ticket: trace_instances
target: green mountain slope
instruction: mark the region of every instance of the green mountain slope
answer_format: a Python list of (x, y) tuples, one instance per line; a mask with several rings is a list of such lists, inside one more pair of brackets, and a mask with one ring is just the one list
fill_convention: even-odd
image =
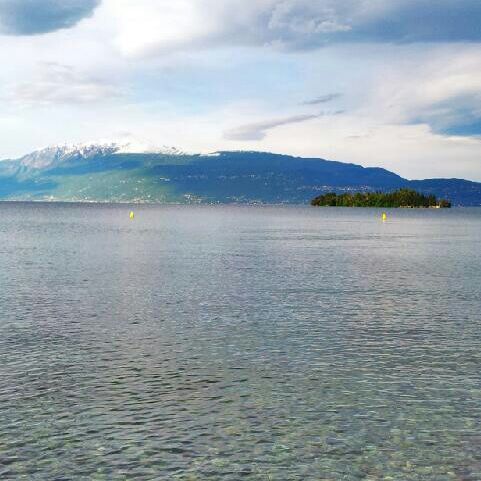
[(107, 146), (55, 147), (32, 153), (20, 159), (0, 162), (0, 199), (11, 200), (91, 201), (108, 202), (209, 203), (307, 203), (313, 198), (325, 192), (348, 192), (387, 191), (402, 187), (414, 188), (419, 191), (448, 198), (456, 205), (481, 205), (481, 184), (458, 179), (410, 181), (384, 169), (376, 168), (365, 168), (357, 165), (316, 159), (306, 159), (268, 153), (252, 152), (220, 152), (213, 155), (186, 155), (175, 151), (152, 153), (123, 153), (120, 148), (112, 144)]

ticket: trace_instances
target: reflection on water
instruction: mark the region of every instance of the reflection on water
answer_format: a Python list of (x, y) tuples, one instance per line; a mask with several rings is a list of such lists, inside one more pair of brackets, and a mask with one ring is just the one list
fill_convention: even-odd
[(0, 225), (0, 476), (2, 480), (355, 480), (481, 480), (481, 248), (481, 209), (454, 209), (450, 211), (393, 211), (384, 225), (377, 210), (294, 208), (135, 206), (135, 220), (129, 220), (130, 206), (3, 204)]

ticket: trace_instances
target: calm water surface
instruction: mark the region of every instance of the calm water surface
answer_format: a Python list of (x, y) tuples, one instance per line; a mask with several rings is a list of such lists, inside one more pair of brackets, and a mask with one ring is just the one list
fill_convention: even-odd
[(382, 224), (379, 210), (263, 207), (135, 207), (136, 220), (129, 221), (130, 206), (0, 204), (0, 480), (308, 480), (481, 481), (481, 209), (389, 211), (389, 222)]

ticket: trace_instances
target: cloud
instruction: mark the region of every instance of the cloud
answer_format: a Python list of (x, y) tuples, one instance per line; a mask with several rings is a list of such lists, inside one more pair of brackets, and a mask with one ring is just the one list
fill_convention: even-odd
[(119, 97), (123, 94), (117, 87), (104, 80), (85, 75), (79, 72), (71, 66), (55, 63), (46, 63), (41, 65), (38, 75), (30, 81), (19, 84), (12, 88), (8, 96), (10, 100), (22, 106), (64, 104), (81, 104), (92, 103)]
[(315, 105), (327, 103), (332, 101), (342, 96), (342, 94), (338, 93), (331, 93), (304, 102), (301, 104), (306, 105)]
[(435, 132), (448, 135), (464, 135), (468, 136), (481, 134), (481, 93), (467, 93), (447, 98), (444, 101), (428, 105), (422, 109), (414, 119), (414, 122), (423, 122), (431, 126), (432, 130)]
[(224, 134), (224, 139), (229, 140), (254, 141), (263, 140), (267, 135), (270, 130), (280, 126), (305, 122), (314, 119), (328, 115), (336, 115), (342, 113), (341, 111), (331, 112), (333, 113), (323, 112), (316, 114), (295, 115), (262, 122), (246, 124), (227, 131)]
[(477, 0), (416, 0), (258, 0), (254, 1), (236, 0), (177, 0), (173, 2), (169, 0), (104, 0), (104, 9), (114, 20), (117, 26), (117, 44), (124, 53), (131, 55), (158, 55), (180, 50), (196, 51), (200, 48), (243, 46), (271, 47), (285, 50), (310, 49), (335, 43), (358, 42), (404, 43), (427, 42), (447, 42), (452, 41), (481, 42), (481, 2)]
[(261, 140), (265, 138), (268, 131), (276, 127), (303, 122), (317, 118), (321, 115), (318, 114), (308, 114), (304, 115), (299, 115), (286, 117), (263, 122), (254, 123), (243, 125), (233, 129), (229, 130), (224, 133), (224, 138), (228, 140), (241, 140), (245, 141), (250, 140)]
[[(315, 3), (301, 0), (284, 0), (275, 3), (271, 13), (269, 21), (267, 25), (270, 30), (279, 34), (288, 35), (314, 35), (333, 34), (343, 32), (348, 32), (352, 30), (349, 19), (340, 1), (335, 7), (334, 2), (327, 0)], [(351, 2), (343, 1), (350, 6)]]
[(478, 118), (470, 120), (465, 120), (449, 127), (443, 130), (444, 134), (452, 136), (481, 137), (481, 114)]
[(93, 12), (100, 2), (100, 0), (0, 0), (0, 32), (9, 35), (36, 35), (55, 31), (61, 29), (72, 27), (84, 18), (91, 16)]
[(353, 30), (353, 40), (363, 40), (402, 43), (425, 42), (481, 42), (481, 32), (479, 25), (481, 18), (481, 3), (477, 0), (438, 0), (434, 2), (430, 0), (418, 0), (414, 1), (398, 0), (387, 0), (375, 2), (369, 2), (366, 0), (362, 2), (367, 7), (371, 3), (375, 8), (367, 9), (357, 19), (356, 26)]
[(481, 19), (481, 3), (477, 0), (418, 0), (414, 1), (398, 0), (322, 0), (314, 2), (310, 0), (282, 0), (277, 2), (270, 17), (269, 26), (278, 36), (280, 40), (299, 48), (309, 48), (336, 42), (368, 42), (401, 43), (459, 41), (481, 41), (481, 31), (478, 26)]
[(429, 52), (429, 58), (414, 57), (401, 59), (400, 63), (385, 69), (382, 76), (373, 84), (371, 93), (366, 93), (366, 114), (372, 117), (376, 117), (385, 122), (404, 124), (427, 124), (434, 133), (450, 135), (479, 135), (481, 122), (481, 50), (479, 46), (474, 45), (461, 49), (454, 47), (445, 47), (436, 54)]

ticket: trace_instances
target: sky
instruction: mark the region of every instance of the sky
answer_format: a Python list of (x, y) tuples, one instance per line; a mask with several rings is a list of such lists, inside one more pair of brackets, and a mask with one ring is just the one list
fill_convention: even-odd
[(481, 181), (481, 2), (477, 0), (49, 0), (0, 0), (0, 159), (15, 158), (46, 145), (84, 142), (141, 140), (151, 145), (174, 146), (187, 152), (211, 152), (219, 150), (257, 150), (320, 158), (387, 168), (408, 178), (456, 177)]

